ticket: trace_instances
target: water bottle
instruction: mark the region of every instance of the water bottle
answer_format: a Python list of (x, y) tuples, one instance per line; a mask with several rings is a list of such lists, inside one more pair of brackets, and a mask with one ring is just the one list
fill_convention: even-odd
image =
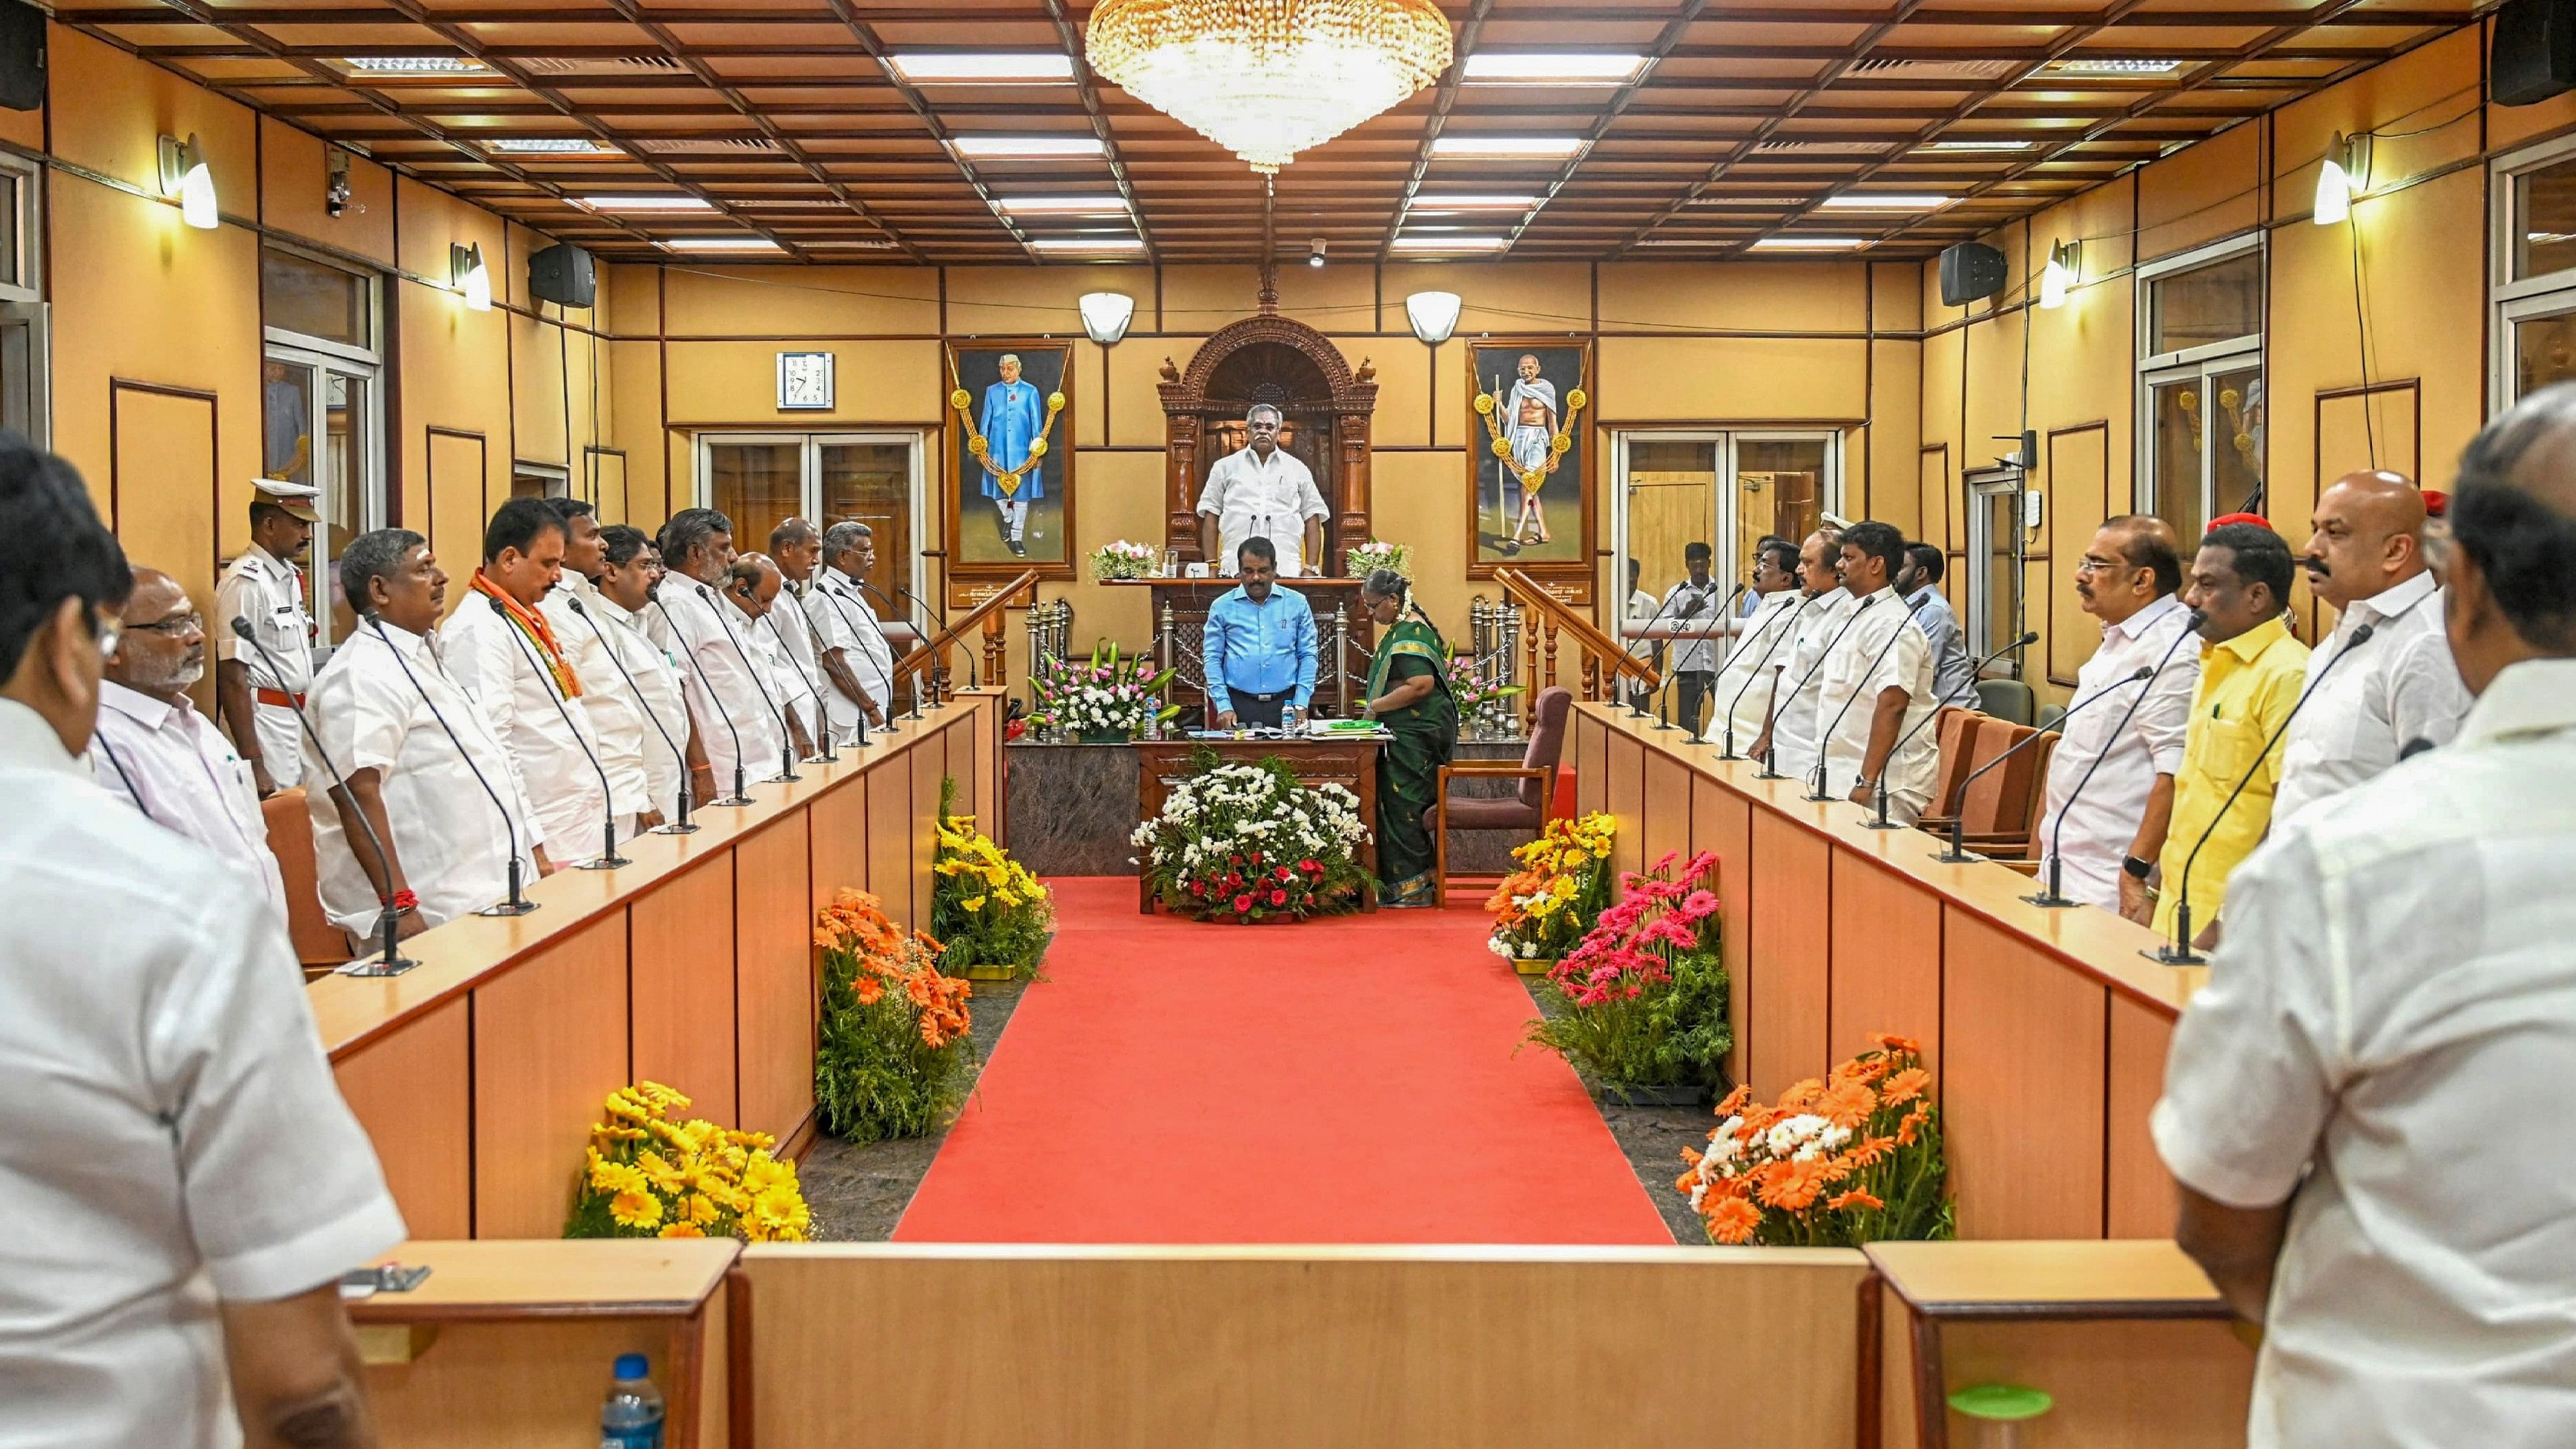
[(615, 1359), (613, 1371), (614, 1383), (601, 1413), (601, 1449), (662, 1449), (666, 1411), (663, 1397), (648, 1377), (648, 1360), (644, 1354), (624, 1354)]

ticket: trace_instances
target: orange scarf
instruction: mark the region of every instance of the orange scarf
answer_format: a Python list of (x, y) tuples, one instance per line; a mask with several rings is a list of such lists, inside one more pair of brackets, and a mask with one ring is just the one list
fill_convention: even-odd
[(547, 620), (538, 612), (527, 607), (491, 582), (478, 567), (471, 581), (471, 590), (498, 601), (510, 622), (535, 645), (548, 665), (559, 693), (566, 699), (580, 697), (582, 690), (576, 675), (563, 658)]

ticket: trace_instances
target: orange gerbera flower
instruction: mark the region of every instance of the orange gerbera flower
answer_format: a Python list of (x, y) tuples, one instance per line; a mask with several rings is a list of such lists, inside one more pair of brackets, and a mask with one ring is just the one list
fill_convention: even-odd
[(1715, 1107), (1715, 1115), (1721, 1118), (1737, 1115), (1745, 1108), (1751, 1097), (1751, 1089), (1749, 1085), (1740, 1085)]
[(1920, 1103), (1901, 1121), (1896, 1138), (1898, 1145), (1912, 1145), (1920, 1129), (1928, 1120), (1928, 1107)]
[(1884, 1136), (1877, 1136), (1864, 1139), (1847, 1150), (1843, 1160), (1855, 1169), (1864, 1169), (1887, 1157), (1896, 1147), (1896, 1139)]
[(1826, 1201), (1826, 1207), (1833, 1210), (1842, 1210), (1856, 1207), (1868, 1210), (1881, 1209), (1884, 1205), (1882, 1200), (1863, 1190), (1853, 1188)]
[(1896, 1073), (1888, 1078), (1879, 1088), (1884, 1100), (1890, 1107), (1920, 1098), (1931, 1083), (1930, 1073), (1919, 1067), (1912, 1067)]
[(1910, 1056), (1920, 1056), (1920, 1044), (1912, 1039), (1903, 1036), (1885, 1033), (1873, 1033), (1871, 1039), (1883, 1050)]
[(1808, 1109), (1824, 1092), (1824, 1082), (1818, 1078), (1808, 1078), (1795, 1083), (1781, 1097), (1778, 1106), (1783, 1113), (1794, 1114)]
[(860, 976), (854, 984), (854, 991), (859, 1004), (866, 1006), (874, 1005), (883, 996), (883, 988), (878, 979), (872, 976)]
[(1841, 1081), (1828, 1088), (1817, 1101), (1814, 1111), (1839, 1127), (1856, 1128), (1866, 1122), (1877, 1106), (1877, 1096), (1867, 1084), (1855, 1081)]
[(1710, 1238), (1717, 1243), (1733, 1245), (1747, 1243), (1761, 1223), (1761, 1213), (1753, 1204), (1739, 1197), (1729, 1197), (1710, 1199), (1705, 1217)]
[(1763, 1179), (1755, 1194), (1764, 1205), (1785, 1210), (1796, 1211), (1812, 1206), (1824, 1187), (1837, 1175), (1829, 1164), (1819, 1161), (1776, 1163), (1763, 1171)]

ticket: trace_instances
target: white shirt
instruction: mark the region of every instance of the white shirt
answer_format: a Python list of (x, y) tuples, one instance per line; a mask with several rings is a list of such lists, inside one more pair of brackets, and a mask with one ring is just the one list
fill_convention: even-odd
[[(301, 696), (309, 691), (312, 679), (312, 624), (304, 609), (301, 571), (252, 544), (230, 562), (217, 583), (215, 617), (207, 623), (216, 659), (241, 661), (254, 690), (265, 688)], [(301, 730), (290, 708), (254, 702), (253, 720), (263, 760), (275, 784), (282, 789), (298, 784), (302, 749)], [(238, 617), (248, 620), (267, 656), (233, 634), (230, 621)]]
[(1826, 791), (1837, 799), (1848, 796), (1861, 776), (1880, 694), (1891, 687), (1908, 695), (1896, 742), (1880, 776), (1888, 791), (1890, 819), (1911, 824), (1928, 799), (1937, 767), (1937, 742), (1924, 722), (1936, 707), (1932, 646), (1892, 587), (1880, 589), (1825, 659), (1818, 698), (1818, 727), (1831, 729), (1822, 743)]
[[(2119, 879), (2157, 777), (2178, 773), (2184, 753), (2191, 705), (2200, 675), (2201, 651), (2187, 643), (2177, 646), (2190, 617), (2177, 595), (2165, 595), (2117, 624), (2105, 624), (2095, 653), (2079, 669), (2076, 689), (2047, 773), (2045, 806), (2039, 836), (2043, 862), (2053, 840), (2062, 851), (2061, 890), (2071, 898), (2117, 912)], [(2131, 681), (2140, 668), (2154, 669), (2163, 666), (2144, 686)]]
[(656, 588), (655, 605), (646, 616), (650, 636), (675, 659), (683, 692), (713, 774), (713, 789), (719, 797), (734, 793), (738, 738), (744, 783), (775, 779), (781, 770), (785, 736), (765, 677), (758, 672), (729, 626), (740, 614), (724, 617), (710, 587), (675, 573)]
[(2159, 1152), (2179, 1181), (2222, 1203), (2251, 1209), (2291, 1201), (2253, 1388), (2249, 1447), (2444, 1446), (2544, 1449), (2576, 1444), (2576, 1138), (2565, 1130), (2566, 1083), (2576, 1078), (2576, 663), (2576, 659), (2517, 663), (2494, 679), (2450, 746), (2407, 761), (2274, 829), (2230, 880), (2225, 938), (2173, 1037), (2163, 1096), (2150, 1121)]
[[(892, 652), (874, 613), (857, 588), (835, 569), (825, 567), (817, 571), (814, 583), (800, 602), (822, 651), (838, 650), (854, 681), (883, 712), (889, 705)], [(837, 687), (826, 684), (826, 696), (836, 728), (844, 739), (854, 733), (861, 713), (856, 703), (841, 696)]]
[(584, 598), (584, 609), (631, 680), (643, 712), (637, 719), (650, 807), (676, 819), (677, 792), (685, 767), (683, 756), (691, 727), (679, 672), (681, 668), (650, 636), (643, 620), (594, 589)]
[(328, 1283), (405, 1239), (371, 1145), (336, 1091), (282, 923), (237, 874), (195, 843), (139, 818), (94, 786), (40, 715), (0, 699), (0, 798), (8, 802), (0, 852), (0, 1100), (0, 1348), (0, 1446), (237, 1446), (216, 1301), (275, 1301)]
[(557, 866), (595, 859), (605, 852), (604, 826), (611, 812), (601, 778), (606, 764), (579, 696), (565, 698), (539, 646), (494, 608), (490, 597), (469, 589), (465, 601), (439, 630), (447, 672), (479, 706), (494, 737), (502, 743), (520, 792), (532, 807), (537, 833)]
[[(757, 623), (757, 631), (780, 657), (784, 701), (789, 701), (811, 739), (820, 744), (829, 703), (837, 695), (815, 656), (813, 636), (794, 585), (784, 583), (769, 612)], [(832, 732), (835, 742), (847, 736), (836, 727)]]
[[(1697, 620), (1704, 626), (1713, 621), (1722, 629), (1726, 621), (1717, 613), (1727, 591), (1713, 579), (1704, 585), (1695, 584), (1686, 578), (1669, 590), (1655, 612), (1662, 624), (1678, 627)], [(1668, 647), (1669, 673), (1712, 672), (1718, 667), (1720, 652), (1717, 642), (1708, 638), (1687, 639), (1675, 638)], [(1684, 600), (1689, 594), (1698, 597), (1695, 605)]]
[(289, 909), (280, 869), (271, 848), (252, 772), (227, 738), (183, 695), (175, 705), (109, 680), (102, 680), (99, 713), (88, 762), (99, 785), (156, 823), (198, 843), (255, 882), (284, 923)]
[(1776, 698), (1772, 730), (1776, 770), (1793, 777), (1811, 777), (1819, 756), (1820, 745), (1815, 736), (1824, 723), (1816, 708), (1822, 689), (1824, 656), (1859, 606), (1859, 600), (1839, 586), (1814, 600), (1805, 610), (1788, 647), (1765, 668), (1781, 669), (1776, 678), (1756, 685), (1754, 693)]
[[(586, 717), (591, 737), (609, 781), (611, 811), (622, 819), (654, 808), (645, 761), (645, 738), (651, 731), (634, 688), (622, 672), (603, 631), (589, 622), (605, 602), (589, 581), (567, 570), (560, 583), (539, 602), (560, 649), (582, 686), (577, 713)], [(577, 599), (584, 613), (576, 614), (570, 604)]]
[(1214, 571), (1228, 576), (1236, 572), (1240, 543), (1253, 536), (1267, 537), (1274, 546), (1281, 577), (1301, 575), (1304, 520), (1330, 517), (1309, 467), (1284, 448), (1274, 448), (1265, 463), (1249, 446), (1217, 461), (1197, 502), (1196, 513), (1218, 517), (1221, 552)]
[(1769, 703), (1769, 672), (1786, 659), (1800, 624), (1799, 608), (1809, 602), (1807, 596), (1795, 589), (1764, 596), (1721, 666), (1713, 688), (1717, 710), (1732, 710), (1710, 727), (1722, 743), (1730, 721), (1735, 749), (1748, 749), (1760, 737)]
[[(321, 743), (346, 775), (376, 768), (393, 850), (426, 924), (433, 926), (505, 900), (513, 832), (526, 884), (537, 880), (532, 852), (543, 840), (507, 755), (474, 702), (442, 666), (434, 639), (376, 621), (363, 626), (337, 649), (316, 680), (308, 707)], [(376, 890), (344, 837), (340, 816), (327, 791), (308, 792), (322, 906), (334, 925), (356, 936), (373, 934), (381, 914)], [(331, 774), (314, 761), (313, 777), (327, 780)], [(508, 825), (494, 806), (495, 794), (508, 812)]]
[[(2329, 638), (2310, 653), (2305, 680), (2313, 692), (2287, 728), (2273, 807), (2273, 820), (2282, 821), (2391, 767), (2406, 744), (2419, 737), (2440, 746), (2452, 740), (2472, 703), (2452, 656), (2442, 620), (2442, 594), (2429, 570), (2346, 608)], [(2366, 622), (2374, 632), (2355, 657), (2325, 674), (2326, 665), (2349, 647), (2350, 636)]]

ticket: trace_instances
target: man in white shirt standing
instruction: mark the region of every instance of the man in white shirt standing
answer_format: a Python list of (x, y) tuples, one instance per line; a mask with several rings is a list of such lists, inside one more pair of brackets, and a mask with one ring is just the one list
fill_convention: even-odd
[[(317, 522), (315, 485), (260, 479), (250, 506), (251, 544), (226, 567), (216, 590), (215, 643), (218, 717), (250, 767), (260, 796), (300, 783), (302, 735), (292, 707), (302, 702), (312, 680), (313, 625), (306, 611), (303, 576), (293, 561), (306, 553)], [(265, 652), (237, 638), (230, 626), (235, 618), (248, 620)]]
[(805, 519), (791, 516), (772, 530), (770, 561), (783, 577), (782, 607), (771, 610), (767, 624), (791, 654), (803, 684), (796, 692), (803, 695), (809, 686), (818, 697), (812, 709), (821, 719), (807, 721), (838, 748), (854, 739), (859, 711), (828, 663), (825, 643), (809, 606), (822, 553), (821, 532)]
[(1268, 537), (1278, 552), (1279, 577), (1299, 577), (1311, 561), (1317, 574), (1330, 572), (1323, 554), (1322, 522), (1330, 515), (1308, 466), (1277, 444), (1283, 416), (1279, 408), (1262, 402), (1247, 411), (1248, 445), (1214, 464), (1197, 504), (1202, 554), (1218, 572), (1230, 569), (1246, 539)]
[(2183, 1192), (2177, 1238), (2242, 1316), (2262, 1326), (2246, 1440), (2250, 1449), (2455, 1445), (2540, 1449), (2576, 1444), (2576, 1137), (2563, 1130), (2564, 1083), (2576, 1077), (2576, 901), (2567, 884), (2576, 849), (2576, 472), (2576, 386), (2538, 391), (2490, 424), (2465, 450), (2452, 503), (2445, 632), (2474, 706), (2451, 745), (2403, 762), (2284, 821), (2229, 880), (2226, 933), (2175, 1032), (2152, 1137)]
[[(609, 809), (619, 822), (621, 840), (663, 824), (662, 799), (651, 791), (646, 759), (651, 726), (635, 685), (604, 630), (593, 621), (602, 603), (592, 579), (604, 569), (605, 542), (591, 503), (573, 498), (547, 498), (546, 503), (565, 526), (566, 540), (559, 581), (539, 602), (538, 609), (552, 629), (555, 643), (581, 686), (579, 713), (586, 718), (609, 788)], [(650, 745), (668, 754), (658, 739)]]
[(792, 605), (780, 607), (785, 595), (784, 577), (773, 562), (762, 553), (739, 554), (729, 572), (723, 595), (727, 605), (726, 623), (759, 668), (770, 698), (781, 713), (797, 759), (810, 759), (819, 752), (814, 731), (821, 714), (818, 684), (803, 672), (782, 640), (781, 617), (796, 613)]
[[(2178, 598), (2183, 570), (2173, 529), (2159, 517), (2131, 515), (2111, 519), (2098, 530), (2074, 571), (2080, 609), (2102, 621), (2101, 642), (2083, 666), (2047, 772), (2045, 806), (2038, 835), (2042, 879), (2053, 879), (2065, 896), (2146, 923), (2154, 909), (2147, 885), (2166, 841), (2202, 652), (2181, 642), (2191, 628), (2190, 612)], [(2142, 684), (2133, 678), (2141, 667), (2156, 671)]]
[(1812, 600), (1798, 588), (1799, 551), (1794, 544), (1775, 538), (1758, 545), (1753, 564), (1754, 591), (1761, 602), (1742, 623), (1742, 631), (1717, 674), (1713, 692), (1721, 716), (1716, 725), (1723, 750), (1734, 752), (1758, 739), (1764, 727), (1769, 703), (1762, 682), (1784, 658), (1801, 621), (1801, 610)]
[[(474, 702), (444, 666), (437, 632), (449, 580), (418, 533), (389, 528), (362, 535), (343, 550), (338, 566), (346, 597), (363, 622), (317, 676), (309, 709), (321, 749), (347, 780), (349, 789), (308, 792), (321, 901), (332, 923), (364, 945), (377, 929), (386, 899), (405, 911), (399, 931), (407, 936), (505, 900), (515, 873), (522, 882), (553, 868), (510, 759)], [(320, 758), (308, 758), (312, 778), (327, 781), (333, 774)], [(393, 858), (377, 861), (368, 828)]]
[(659, 558), (646, 534), (632, 526), (614, 525), (600, 530), (602, 556), (594, 588), (584, 596), (578, 616), (593, 630), (609, 662), (631, 684), (652, 816), (677, 816), (679, 791), (693, 758), (703, 767), (704, 755), (685, 702), (678, 665), (651, 637), (646, 625), (653, 607), (653, 591), (663, 577)]
[(0, 841), (0, 1117), (0, 1209), (12, 1226), (0, 1249), (0, 1440), (27, 1445), (283, 1445), (359, 1449), (377, 1442), (338, 1280), (406, 1237), (370, 1143), (337, 1093), (280, 919), (232, 870), (195, 843), (138, 817), (96, 788), (76, 758), (90, 743), (104, 654), (118, 647), (112, 601), (127, 589), (127, 565), (71, 469), (12, 435), (0, 442), (0, 791), (10, 822)]
[(732, 634), (717, 593), (735, 559), (730, 520), (716, 509), (692, 508), (675, 513), (664, 525), (659, 546), (667, 573), (655, 590), (649, 622), (652, 638), (673, 658), (702, 749), (706, 773), (693, 779), (693, 798), (704, 803), (748, 803), (747, 784), (779, 777), (787, 745), (766, 685)]
[(1767, 667), (1769, 678), (1757, 681), (1752, 692), (1764, 696), (1764, 726), (1750, 753), (1771, 762), (1771, 769), (1794, 778), (1811, 778), (1822, 747), (1816, 735), (1823, 722), (1817, 714), (1825, 654), (1839, 639), (1859, 606), (1859, 599), (1844, 587), (1841, 575), (1842, 529), (1828, 527), (1808, 536), (1801, 549), (1799, 572), (1802, 586), (1809, 598), (1787, 648)]
[(122, 633), (115, 653), (108, 659), (89, 765), (99, 784), (155, 822), (193, 840), (257, 881), (283, 922), (288, 901), (249, 767), (187, 694), (204, 676), (207, 649), (204, 622), (177, 581), (155, 569), (137, 568), (122, 613)]
[(894, 645), (859, 582), (876, 566), (873, 531), (865, 524), (846, 519), (825, 529), (814, 584), (801, 602), (820, 646), (820, 658), (852, 715), (863, 716), (870, 728), (884, 727), (891, 704)]
[(538, 604), (560, 579), (568, 532), (546, 499), (519, 496), (496, 508), (485, 532), (482, 564), (470, 582), (468, 597), (441, 631), (448, 671), (474, 700), (508, 755), (510, 772), (534, 810), (537, 833), (560, 863), (586, 862), (613, 854), (612, 839), (632, 834), (631, 820), (609, 831), (611, 788), (582, 696), (581, 680)]
[(1673, 625), (1676, 631), (1668, 652), (1669, 672), (1678, 695), (1676, 720), (1696, 737), (1714, 685), (1721, 644), (1707, 635), (1723, 637), (1728, 623), (1718, 615), (1725, 591), (1711, 575), (1712, 547), (1696, 540), (1683, 548), (1686, 577), (1670, 589), (1658, 608), (1661, 621)]
[(1844, 589), (1866, 604), (1825, 658), (1818, 701), (1824, 793), (1874, 807), (1883, 786), (1891, 821), (1912, 824), (1927, 803), (1937, 766), (1937, 745), (1923, 724), (1934, 709), (1932, 646), (1893, 586), (1906, 564), (1903, 532), (1885, 523), (1864, 520), (1845, 531), (1841, 551)]
[[(2287, 728), (2273, 808), (2276, 823), (2388, 769), (2415, 740), (2436, 746), (2448, 743), (2471, 706), (2443, 633), (2441, 592), (2424, 555), (2425, 503), (2411, 481), (2393, 472), (2349, 473), (2321, 494), (2312, 518), (2312, 535), (2300, 560), (2318, 600), (2341, 611), (2332, 634), (2308, 656), (2306, 703)], [(2325, 672), (2365, 624), (2374, 631), (2356, 658)]]

